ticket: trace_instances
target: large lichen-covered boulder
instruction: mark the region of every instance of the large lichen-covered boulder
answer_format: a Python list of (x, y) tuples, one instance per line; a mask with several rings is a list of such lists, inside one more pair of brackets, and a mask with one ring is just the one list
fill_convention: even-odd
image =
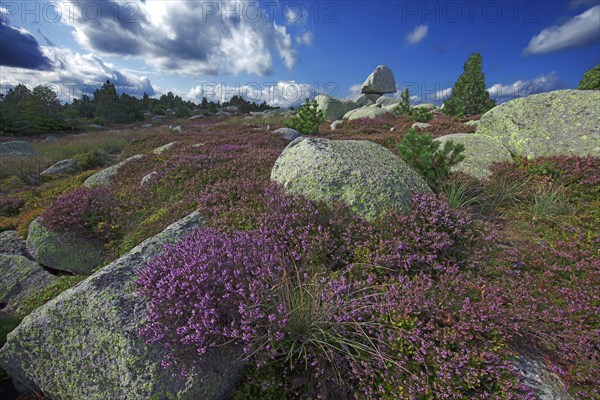
[(361, 107), (356, 103), (349, 99), (341, 99), (325, 95), (319, 95), (315, 97), (318, 105), (318, 110), (322, 111), (324, 116), (325, 120), (334, 121), (339, 119), (343, 117), (347, 112), (356, 108)]
[(511, 154), (499, 139), (483, 135), (478, 135), (470, 133), (456, 133), (439, 137), (433, 141), (440, 142), (440, 147), (443, 147), (445, 142), (451, 141), (456, 144), (462, 144), (466, 147), (464, 153), (465, 159), (451, 169), (454, 171), (460, 171), (479, 179), (486, 179), (490, 176), (489, 166), (497, 162), (508, 161), (512, 160)]
[(600, 156), (600, 90), (585, 91), (575, 90), (560, 90), (551, 92), (537, 94), (513, 100), (492, 108), (481, 117), (476, 133), (488, 135), (500, 139), (513, 155), (524, 156), (529, 158), (561, 154), (590, 155)]
[(126, 164), (132, 161), (139, 159), (143, 157), (143, 155), (139, 154), (130, 157), (116, 164), (104, 169), (89, 177), (84, 181), (84, 186), (88, 187), (97, 186), (110, 186), (112, 178), (116, 176), (121, 168)]
[(0, 254), (0, 304), (3, 304), (2, 312), (13, 314), (18, 313), (19, 304), (33, 294), (45, 288), (57, 278), (45, 270), (37, 263), (21, 255), (14, 255)]
[(33, 147), (29, 142), (25, 141), (12, 141), (10, 142), (6, 142), (0, 143), (0, 157), (25, 157), (35, 155), (37, 154), (36, 150)]
[(134, 284), (137, 272), (167, 245), (178, 241), (193, 230), (202, 226), (202, 220), (198, 213), (193, 213), (156, 236), (148, 239), (125, 255), (30, 314), (7, 338), (7, 342), (0, 352), (0, 366), (15, 380), (25, 386), (42, 392), (51, 399), (184, 399), (218, 400), (225, 397), (237, 380), (240, 369), (239, 350), (224, 347), (199, 359), (203, 363), (186, 377), (160, 366), (166, 351), (160, 346), (147, 344), (136, 332), (145, 318), (147, 300), (136, 293)]
[(361, 88), (361, 93), (366, 94), (377, 94), (381, 95), (387, 93), (394, 93), (397, 91), (395, 78), (391, 70), (386, 65), (378, 65), (375, 69), (366, 79)]
[(385, 147), (369, 141), (336, 141), (314, 138), (299, 138), (287, 146), (274, 164), (271, 175), (271, 180), (282, 184), (288, 192), (300, 194), (314, 200), (322, 200), (326, 202), (340, 201), (349, 205), (352, 210), (367, 219), (373, 219), (386, 211), (394, 209), (400, 212), (405, 212), (409, 210), (411, 192), (427, 192), (431, 191), (422, 178), (401, 159)]
[(102, 243), (70, 232), (56, 232), (44, 227), (38, 217), (30, 225), (26, 245), (27, 250), (35, 260), (46, 267), (62, 271), (71, 272), (77, 274), (90, 274), (94, 268), (102, 264), (106, 255)]
[(390, 111), (382, 108), (376, 107), (362, 107), (357, 109), (350, 111), (343, 116), (344, 119), (352, 120), (362, 118), (369, 118), (371, 119), (384, 116), (391, 113)]

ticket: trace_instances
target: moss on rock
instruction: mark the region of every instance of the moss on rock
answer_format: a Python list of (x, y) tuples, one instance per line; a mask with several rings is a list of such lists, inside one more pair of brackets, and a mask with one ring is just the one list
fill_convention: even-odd
[(289, 144), (275, 163), (271, 175), (272, 180), (281, 184), (290, 192), (299, 193), (311, 199), (327, 201), (337, 200), (348, 204), (353, 211), (368, 219), (372, 219), (384, 212), (393, 209), (403, 212), (409, 210), (411, 191), (426, 192), (432, 191), (422, 178), (405, 162), (385, 147), (368, 141), (337, 141), (313, 138), (300, 138)]
[(38, 217), (30, 225), (26, 245), (27, 249), (37, 262), (45, 266), (57, 270), (71, 272), (77, 274), (90, 274), (94, 268), (102, 264), (106, 255), (102, 242), (85, 238), (69, 232), (55, 232), (48, 229), (42, 225)]
[(510, 101), (493, 108), (482, 116), (476, 134), (482, 134), (500, 139), (513, 155), (524, 156), (529, 158), (561, 154), (586, 155), (600, 156), (600, 91), (596, 90), (585, 91), (577, 90), (561, 90), (528, 96)]

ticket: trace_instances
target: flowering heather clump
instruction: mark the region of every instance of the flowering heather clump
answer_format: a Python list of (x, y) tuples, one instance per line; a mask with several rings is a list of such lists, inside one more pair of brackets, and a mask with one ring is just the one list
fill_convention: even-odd
[[(140, 333), (149, 343), (158, 342), (166, 345), (191, 346), (197, 355), (203, 355), (213, 347), (226, 344), (243, 346), (244, 354), (260, 368), (271, 362), (281, 362), (284, 376), (290, 375), (286, 382), (287, 393), (292, 397), (296, 391), (299, 399), (308, 393), (312, 398), (333, 392), (339, 395), (364, 379), (385, 368), (384, 344), (383, 337), (392, 329), (382, 316), (392, 303), (382, 291), (342, 276), (330, 278), (312, 274), (295, 267), (285, 248), (256, 231), (228, 234), (205, 228), (194, 232), (180, 243), (170, 247), (150, 262), (137, 281), (140, 291), (150, 299), (148, 319)], [(165, 364), (176, 364), (183, 373), (195, 357), (186, 357), (184, 349), (165, 360)]]
[(393, 212), (389, 214), (379, 222), (378, 231), (381, 232), (371, 247), (366, 259), (372, 263), (390, 268), (400, 273), (416, 274), (421, 273), (432, 275), (452, 265), (466, 266), (468, 261), (480, 251), (484, 249), (485, 243), (489, 241), (492, 237), (486, 237), (481, 227), (467, 214), (463, 211), (458, 209), (452, 209), (443, 198), (438, 198), (432, 194), (414, 194), (411, 200), (411, 212), (407, 215), (400, 215)]
[(264, 236), (273, 238), (284, 247), (293, 261), (310, 270), (337, 269), (352, 263), (354, 256), (354, 247), (356, 243), (364, 243), (372, 238), (373, 230), (364, 220), (356, 216), (352, 216), (348, 208), (340, 204), (336, 205), (331, 208), (321, 203), (316, 203), (299, 196), (286, 196), (280, 186), (270, 185), (265, 189), (263, 197), (265, 212), (261, 218), (259, 230)]
[(41, 219), (42, 224), (50, 229), (58, 231), (67, 231), (83, 235), (84, 236), (106, 240), (117, 233), (112, 230), (112, 215), (116, 202), (113, 192), (109, 189), (104, 187), (96, 187), (92, 188), (80, 188), (57, 198), (46, 211), (42, 214)]

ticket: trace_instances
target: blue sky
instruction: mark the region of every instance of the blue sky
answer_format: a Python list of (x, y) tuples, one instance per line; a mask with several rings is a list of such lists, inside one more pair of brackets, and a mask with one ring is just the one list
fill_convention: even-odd
[(356, 97), (363, 81), (378, 64), (386, 64), (394, 72), (399, 90), (408, 86), (414, 102), (441, 102), (461, 72), (464, 63), (472, 52), (481, 52), (487, 85), (494, 99), (503, 101), (537, 92), (576, 87), (584, 72), (600, 62), (600, 0), (527, 1), (223, 1), (132, 0), (6, 1), (0, 2), (0, 80), (3, 92), (17, 83), (50, 85), (65, 99), (91, 92), (109, 78), (122, 91), (136, 95), (146, 92), (156, 97), (169, 91), (198, 102), (203, 96), (221, 101), (235, 94), (281, 106), (295, 105), (307, 96), (324, 93), (342, 97)]

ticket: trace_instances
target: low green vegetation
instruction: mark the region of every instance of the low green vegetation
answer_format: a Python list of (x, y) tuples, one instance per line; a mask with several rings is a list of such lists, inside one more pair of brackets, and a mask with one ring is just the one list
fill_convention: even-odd
[(323, 112), (318, 109), (318, 105), (316, 99), (311, 102), (307, 98), (304, 104), (300, 108), (297, 115), (287, 124), (288, 127), (294, 129), (302, 134), (315, 134), (319, 132), (319, 125), (324, 122)]
[(439, 192), (441, 188), (450, 176), (450, 168), (464, 160), (464, 155), (460, 154), (465, 150), (464, 145), (460, 144), (455, 144), (450, 140), (445, 143), (440, 149), (440, 143), (433, 141), (433, 138), (427, 132), (419, 133), (411, 127), (398, 146), (398, 151), (401, 156), (407, 163), (415, 168), (424, 178), (431, 188)]

